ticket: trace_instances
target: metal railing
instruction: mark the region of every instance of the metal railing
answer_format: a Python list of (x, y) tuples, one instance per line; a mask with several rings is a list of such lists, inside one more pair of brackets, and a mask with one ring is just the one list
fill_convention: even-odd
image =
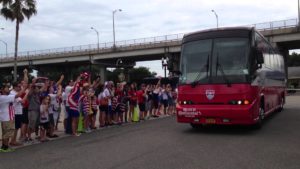
[(253, 24), (251, 25), (247, 25), (250, 26), (255, 27), (256, 29), (260, 31), (269, 30), (280, 29), (294, 27), (298, 26), (298, 19), (290, 19), (288, 20), (282, 20), (269, 22)]
[[(67, 47), (61, 48), (57, 48), (41, 50), (30, 51), (20, 52), (18, 54), (18, 60), (29, 60), (27, 59), (31, 57), (44, 56), (48, 56), (66, 54), (70, 53), (85, 52), (93, 51), (93, 52), (97, 51), (99, 52), (107, 50), (108, 49), (113, 49), (113, 45), (112, 41), (107, 43), (100, 43), (99, 46), (99, 51), (98, 50), (98, 45), (96, 44), (92, 44), (76, 46)], [(127, 40), (121, 41), (116, 41), (116, 46), (119, 48), (134, 46), (145, 46), (151, 44), (166, 43), (164, 42), (180, 41), (183, 37), (184, 33), (179, 33), (181, 34), (174, 34), (161, 36), (144, 38)], [(5, 54), (1, 54), (0, 57), (1, 57), (0, 61), (2, 62), (7, 61), (12, 61), (14, 56), (14, 53), (9, 53), (7, 58)]]
[[(99, 43), (99, 51), (98, 50), (98, 44), (92, 44), (76, 46), (48, 49), (43, 50), (27, 51), (18, 53), (18, 60), (28, 60), (31, 58), (42, 56), (46, 56), (48, 57), (58, 55), (75, 53), (82, 52), (97, 51), (99, 52), (108, 50), (113, 48), (113, 42), (106, 43)], [(116, 45), (118, 48), (134, 46), (145, 46), (149, 44), (153, 44), (169, 42), (174, 41), (180, 41), (183, 37), (185, 33), (178, 33), (180, 34), (175, 34), (160, 36), (135, 39), (119, 41), (116, 42)], [(288, 20), (284, 20), (268, 22), (249, 25), (245, 26), (254, 27), (260, 31), (269, 30), (280, 29), (285, 28), (294, 27), (298, 26), (298, 19), (290, 19)], [(5, 53), (0, 55), (0, 62), (12, 61), (15, 53), (9, 53), (7, 57)]]

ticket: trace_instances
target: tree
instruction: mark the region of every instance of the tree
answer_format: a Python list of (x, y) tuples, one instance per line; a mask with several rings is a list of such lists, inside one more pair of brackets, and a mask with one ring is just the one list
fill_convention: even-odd
[(36, 14), (37, 13), (36, 6), (36, 1), (34, 0), (0, 0), (0, 4), (2, 4), (1, 15), (3, 15), (4, 16), (6, 20), (16, 21), (16, 29), (15, 44), (14, 63), (14, 81), (18, 80), (17, 79), (17, 60), (18, 50), (19, 30), (19, 24), (23, 22), (25, 18), (25, 17), (29, 20), (31, 16)]
[(132, 82), (136, 82), (137, 84), (141, 84), (143, 79), (147, 77), (153, 77), (157, 74), (155, 72), (151, 72), (150, 73), (149, 68), (143, 67), (137, 67), (139, 68), (134, 68), (130, 70), (129, 69), (129, 73), (130, 81)]
[(287, 63), (287, 64), (289, 67), (300, 66), (300, 54), (295, 53), (294, 51), (292, 54), (288, 56)]
[[(128, 71), (129, 77), (130, 82), (136, 82), (137, 84), (141, 84), (143, 79), (147, 77), (155, 77), (156, 73), (155, 72), (151, 72), (150, 73), (149, 68), (143, 67), (139, 67), (137, 68), (133, 68)], [(118, 68), (112, 71), (108, 71), (107, 74), (107, 80), (113, 81), (115, 82), (119, 82), (119, 78), (118, 77), (120, 73), (124, 73), (127, 77), (127, 75), (126, 71)]]

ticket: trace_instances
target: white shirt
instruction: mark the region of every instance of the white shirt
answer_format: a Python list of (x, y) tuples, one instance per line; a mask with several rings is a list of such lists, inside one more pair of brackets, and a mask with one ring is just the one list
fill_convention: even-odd
[(57, 94), (49, 94), (50, 98), (51, 98), (49, 110), (49, 114), (52, 114), (53, 112), (57, 112), (59, 107), (59, 101), (57, 97)]
[(9, 121), (14, 119), (14, 110), (12, 105), (15, 99), (15, 95), (0, 95), (0, 121), (5, 122)]
[[(18, 97), (19, 98), (16, 98), (13, 104), (13, 105), (15, 112), (16, 115), (22, 115), (23, 114), (22, 109), (23, 109), (22, 102), (22, 98)], [(13, 89), (10, 93), (10, 95), (15, 95), (18, 93), (14, 90)]]
[(63, 98), (63, 102), (64, 100), (66, 102), (66, 106), (69, 106), (69, 104), (67, 100), (69, 95), (70, 95), (71, 91), (73, 88), (72, 86), (66, 86)]
[[(108, 88), (105, 88), (104, 92), (103, 90), (103, 96), (106, 97), (107, 97), (111, 96), (110, 92)], [(109, 97), (108, 101), (108, 105), (111, 105), (111, 100)]]

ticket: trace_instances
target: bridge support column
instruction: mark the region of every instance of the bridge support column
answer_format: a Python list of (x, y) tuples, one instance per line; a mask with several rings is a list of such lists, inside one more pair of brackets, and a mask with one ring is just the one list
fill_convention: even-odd
[(99, 69), (99, 71), (100, 69), (99, 74), (101, 78), (101, 82), (103, 85), (106, 80), (106, 67), (104, 66), (100, 66)]
[(285, 67), (286, 77), (288, 80), (288, 67), (287, 62), (289, 54), (289, 50), (285, 48), (278, 46), (278, 48), (280, 52), (283, 56), (284, 57)]

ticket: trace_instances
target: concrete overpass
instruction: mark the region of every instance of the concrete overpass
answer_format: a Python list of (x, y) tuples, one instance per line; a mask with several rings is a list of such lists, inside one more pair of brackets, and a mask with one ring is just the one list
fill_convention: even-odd
[[(171, 35), (130, 40), (120, 41), (116, 42), (116, 48), (114, 48), (112, 43), (104, 43), (100, 44), (98, 49), (98, 44), (94, 44), (61, 48), (43, 50), (22, 52), (18, 53), (18, 67), (20, 68), (33, 65), (38, 68), (49, 66), (76, 66), (86, 64), (97, 64), (103, 68), (116, 66), (117, 59), (121, 58), (126, 65), (133, 66), (136, 61), (158, 60), (166, 56), (174, 58), (175, 62), (173, 66), (177, 66), (176, 62), (179, 62), (181, 48), (180, 47), (181, 41), (184, 34), (175, 34)], [(300, 49), (300, 32), (297, 19), (290, 20), (286, 20), (262, 23), (246, 26), (253, 26), (260, 30), (263, 35), (267, 37), (272, 44), (280, 49), (283, 54), (287, 56), (290, 49)], [(1, 60), (0, 69), (7, 69), (13, 67), (13, 54), (10, 54), (4, 58), (2, 54)]]

